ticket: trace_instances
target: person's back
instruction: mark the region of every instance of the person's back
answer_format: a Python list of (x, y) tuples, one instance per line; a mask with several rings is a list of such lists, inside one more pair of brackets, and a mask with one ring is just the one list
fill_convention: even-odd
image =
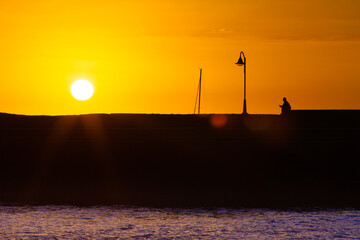
[(282, 109), (282, 110), (281, 114), (285, 114), (289, 112), (290, 112), (291, 108), (290, 104), (289, 103), (285, 97), (283, 99), (284, 102), (282, 106), (281, 104), (280, 106)]

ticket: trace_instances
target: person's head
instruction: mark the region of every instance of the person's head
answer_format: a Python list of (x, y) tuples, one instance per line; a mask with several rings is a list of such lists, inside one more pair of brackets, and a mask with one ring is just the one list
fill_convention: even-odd
[(285, 98), (284, 96), (283, 101), (286, 101), (286, 97)]

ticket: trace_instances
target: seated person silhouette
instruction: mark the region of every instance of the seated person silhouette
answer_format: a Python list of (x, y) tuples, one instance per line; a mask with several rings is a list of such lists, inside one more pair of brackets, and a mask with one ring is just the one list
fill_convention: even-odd
[(283, 115), (289, 113), (291, 109), (291, 107), (289, 103), (285, 97), (283, 99), (284, 102), (283, 105), (279, 105), (281, 108), (282, 109), (281, 114)]

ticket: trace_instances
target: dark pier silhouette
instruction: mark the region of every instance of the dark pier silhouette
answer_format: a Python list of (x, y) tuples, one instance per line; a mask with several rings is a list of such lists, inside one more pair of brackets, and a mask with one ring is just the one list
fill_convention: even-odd
[(360, 140), (360, 110), (296, 110), (284, 115), (171, 115), (149, 114), (100, 114), (65, 116), (29, 116), (0, 114), (0, 203), (38, 204), (74, 204), (78, 205), (121, 204), (167, 207), (265, 207), (276, 208), (299, 207), (360, 207), (360, 176), (359, 172)]

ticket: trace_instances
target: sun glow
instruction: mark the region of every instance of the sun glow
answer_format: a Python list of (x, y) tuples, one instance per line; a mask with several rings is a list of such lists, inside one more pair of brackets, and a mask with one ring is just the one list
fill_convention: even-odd
[(78, 80), (72, 84), (71, 89), (71, 93), (74, 98), (80, 101), (85, 101), (92, 97), (92, 96), (94, 92), (94, 88), (92, 84), (87, 80)]

